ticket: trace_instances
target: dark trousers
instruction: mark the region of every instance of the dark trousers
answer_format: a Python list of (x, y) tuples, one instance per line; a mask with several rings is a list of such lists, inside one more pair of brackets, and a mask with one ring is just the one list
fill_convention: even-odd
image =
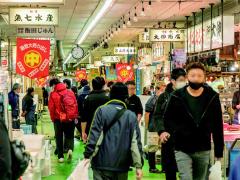
[(175, 159), (175, 155), (173, 143), (172, 142), (170, 138), (169, 141), (167, 143), (163, 144), (162, 145), (161, 151), (162, 159), (162, 167), (164, 172), (165, 170), (166, 180), (176, 180), (177, 168), (177, 164)]
[(12, 117), (12, 128), (15, 129), (20, 129), (20, 121), (18, 117)]
[(75, 126), (79, 132), (81, 137), (82, 135), (81, 122), (79, 119), (75, 121)]
[(63, 152), (64, 147), (63, 140), (63, 135), (65, 138), (65, 143), (67, 150), (73, 150), (74, 148), (74, 130), (75, 126), (73, 121), (71, 122), (62, 122), (59, 120), (55, 120), (54, 125), (56, 141), (57, 148), (58, 154), (58, 158), (62, 158), (64, 157)]
[(128, 180), (128, 172), (122, 172), (124, 173), (117, 172), (105, 171), (93, 169), (93, 179), (96, 180)]
[(148, 159), (149, 167), (150, 171), (152, 169), (156, 169), (156, 158), (155, 160), (156, 153), (154, 152), (149, 152), (148, 155)]

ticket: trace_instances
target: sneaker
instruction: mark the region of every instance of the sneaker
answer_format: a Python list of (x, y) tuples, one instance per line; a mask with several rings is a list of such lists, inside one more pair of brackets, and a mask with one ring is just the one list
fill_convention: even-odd
[(72, 152), (73, 154), (72, 150), (69, 150), (67, 154), (67, 160), (70, 161), (72, 160)]
[(156, 169), (150, 169), (149, 172), (150, 173), (160, 174), (162, 172), (160, 170)]
[(59, 164), (60, 163), (63, 163), (64, 162), (64, 158), (62, 158), (58, 159)]

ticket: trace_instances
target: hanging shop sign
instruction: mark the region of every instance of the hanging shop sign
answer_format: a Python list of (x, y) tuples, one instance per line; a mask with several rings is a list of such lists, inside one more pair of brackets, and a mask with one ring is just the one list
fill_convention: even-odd
[(94, 64), (95, 67), (98, 67), (103, 66), (103, 63), (100, 61), (95, 61)]
[(7, 90), (8, 88), (8, 82), (7, 84), (8, 78), (8, 71), (6, 71), (0, 70), (0, 90)]
[(34, 3), (38, 4), (40, 3), (47, 4), (64, 4), (64, 0), (20, 0), (22, 1), (16, 0), (0, 0), (0, 4), (14, 4), (15, 6), (16, 2), (18, 4), (23, 4), (27, 3), (36, 4)]
[(86, 70), (77, 70), (76, 73), (76, 81), (80, 82), (82, 79), (87, 79), (87, 75)]
[(112, 63), (116, 63), (120, 62), (120, 57), (118, 56), (102, 56), (102, 62), (103, 64)]
[(59, 12), (57, 8), (10, 8), (9, 12), (10, 22), (11, 25), (50, 25), (48, 26), (54, 25), (58, 25), (58, 20)]
[(88, 70), (92, 68), (94, 68), (94, 64), (87, 64), (86, 67), (87, 71)]
[(97, 77), (98, 76), (100, 76), (99, 68), (92, 68), (94, 69), (90, 69), (90, 79), (93, 79)]
[(184, 67), (186, 64), (187, 56), (185, 50), (186, 49), (174, 49), (173, 52), (173, 57), (172, 55), (173, 59), (172, 58), (173, 62), (173, 68), (184, 68)]
[(109, 81), (113, 81), (117, 80), (116, 68), (115, 70), (114, 67), (106, 67), (106, 79)]
[[(223, 19), (223, 23), (222, 21), (222, 17), (218, 16), (212, 20), (212, 29), (211, 26), (211, 20), (210, 20), (203, 22), (203, 27), (202, 29), (202, 24), (199, 24), (194, 27), (189, 28), (188, 31), (188, 52), (191, 53), (210, 50), (213, 49), (221, 48), (223, 46), (221, 45), (226, 46), (233, 45), (234, 43), (234, 17), (232, 16), (224, 16)], [(211, 28), (212, 30), (212, 39), (211, 36)], [(223, 45), (222, 42), (222, 35), (223, 37)], [(222, 30), (222, 26), (223, 24), (223, 28)]]
[(45, 77), (49, 75), (49, 65), (50, 59), (49, 61), (50, 55), (50, 41), (48, 40), (39, 40), (27, 39), (17, 38), (17, 47), (16, 66), (16, 70), (17, 74), (23, 75), (28, 77), (32, 79)]
[(132, 54), (136, 54), (136, 48), (134, 47), (114, 47), (114, 54), (119, 55), (125, 55)]
[(131, 64), (127, 64), (128, 63), (124, 64), (118, 64), (116, 65), (117, 73), (117, 80), (121, 82), (122, 82), (126, 83), (125, 82), (134, 80), (134, 72), (133, 68)]
[(20, 26), (22, 27), (17, 27), (17, 36), (20, 37), (54, 37), (55, 35), (55, 28), (52, 26)]
[(42, 87), (46, 86), (48, 81), (49, 77), (42, 77), (44, 78), (36, 79), (37, 88), (38, 87)]
[(143, 32), (139, 34), (139, 43), (150, 43), (149, 36), (149, 32)]
[(150, 32), (150, 41), (153, 42), (180, 42), (185, 41), (185, 29), (151, 29)]
[(8, 67), (8, 60), (6, 59), (2, 59), (1, 62), (1, 66), (3, 69), (7, 69)]

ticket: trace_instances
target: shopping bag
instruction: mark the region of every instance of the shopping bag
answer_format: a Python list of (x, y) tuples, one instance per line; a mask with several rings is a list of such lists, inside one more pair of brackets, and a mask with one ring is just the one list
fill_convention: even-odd
[(216, 161), (214, 165), (210, 168), (210, 171), (209, 180), (221, 180), (222, 178), (221, 161), (220, 163), (220, 161)]
[(81, 161), (80, 161), (72, 173), (68, 178), (67, 180), (89, 180), (88, 171), (90, 164), (89, 160), (83, 160)]
[(159, 144), (159, 136), (157, 132), (147, 132), (147, 145), (150, 145), (148, 146), (153, 145), (158, 146)]

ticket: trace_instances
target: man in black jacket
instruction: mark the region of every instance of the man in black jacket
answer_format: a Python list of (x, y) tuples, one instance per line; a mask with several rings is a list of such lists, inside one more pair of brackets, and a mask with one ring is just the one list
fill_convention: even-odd
[[(110, 93), (111, 100), (106, 104), (102, 106), (97, 110), (92, 124), (88, 141), (85, 149), (84, 156), (87, 162), (91, 159), (91, 166), (93, 170), (93, 175), (95, 180), (108, 180), (112, 179), (121, 180), (128, 180), (128, 171), (131, 164), (136, 168), (136, 175), (138, 180), (141, 180), (142, 176), (142, 165), (143, 167), (142, 148), (140, 130), (138, 124), (137, 119), (134, 113), (128, 110), (124, 102), (128, 95), (128, 90), (126, 86), (122, 83), (117, 83), (112, 86)], [(123, 112), (119, 115), (118, 114), (119, 112)]]
[(135, 113), (137, 117), (138, 121), (139, 122), (140, 122), (143, 114), (143, 107), (140, 99), (136, 94), (136, 85), (134, 81), (128, 81), (126, 84), (128, 88), (129, 98), (127, 100), (127, 105), (128, 109)]
[(105, 84), (105, 82), (104, 78), (100, 77), (96, 77), (96, 78), (92, 80), (92, 84), (93, 90), (86, 98), (84, 101), (83, 108), (83, 112), (81, 117), (82, 117), (81, 121), (82, 131), (82, 138), (84, 142), (86, 142), (92, 122), (96, 109), (100, 106), (104, 104), (109, 101), (109, 98), (106, 94), (105, 90), (103, 90), (103, 88)]
[(204, 66), (200, 63), (193, 63), (188, 65), (187, 72), (188, 81), (189, 85), (176, 91), (172, 94), (168, 103), (164, 117), (165, 130), (169, 133), (169, 136), (173, 138), (174, 142), (175, 154), (177, 164), (181, 180), (205, 180), (207, 175), (210, 160), (211, 140), (211, 135), (213, 139), (216, 161), (220, 161), (223, 156), (224, 139), (223, 136), (223, 126), (221, 106), (218, 94), (213, 89), (208, 86), (204, 85), (205, 79), (205, 71)]
[(154, 115), (154, 121), (156, 125), (156, 128), (160, 136), (160, 139), (162, 143), (161, 151), (162, 161), (162, 169), (165, 173), (166, 177), (166, 180), (174, 180), (178, 179), (176, 177), (177, 167), (174, 153), (174, 149), (173, 142), (172, 138), (168, 139), (169, 138), (169, 134), (165, 131), (164, 121), (163, 117), (166, 107), (167, 103), (172, 92), (185, 86), (186, 84), (186, 73), (184, 69), (180, 68), (177, 68), (172, 70), (171, 75), (171, 83), (168, 84), (166, 88), (164, 93), (160, 95), (157, 102), (156, 109)]

